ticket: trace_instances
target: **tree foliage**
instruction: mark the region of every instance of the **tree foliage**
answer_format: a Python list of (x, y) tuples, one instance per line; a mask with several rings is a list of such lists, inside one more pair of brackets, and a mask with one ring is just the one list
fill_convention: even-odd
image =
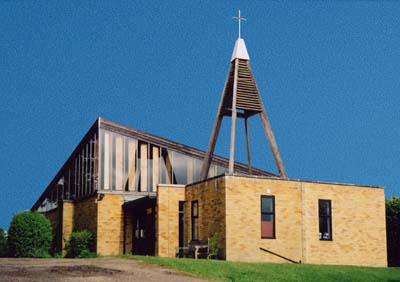
[(393, 197), (386, 200), (386, 217), (387, 239), (388, 263), (389, 266), (400, 266), (400, 197)]
[(5, 231), (1, 228), (0, 229), (0, 257), (7, 257), (8, 255), (7, 237), (7, 235)]
[(93, 235), (90, 231), (86, 230), (81, 230), (83, 231), (76, 231), (71, 234), (69, 239), (66, 245), (66, 257), (73, 258), (85, 258), (96, 257), (96, 255), (94, 251), (94, 240)]
[(10, 224), (8, 235), (8, 241), (9, 255), (12, 257), (49, 257), (49, 251), (52, 240), (52, 229), (49, 220), (41, 214), (30, 211), (26, 211), (14, 215), (14, 216)]

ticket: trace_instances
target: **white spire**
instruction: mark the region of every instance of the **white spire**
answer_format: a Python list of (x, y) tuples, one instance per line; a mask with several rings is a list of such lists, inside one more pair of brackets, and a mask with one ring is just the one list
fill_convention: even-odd
[(234, 49), (232, 55), (231, 62), (237, 58), (238, 59), (240, 59), (249, 60), (249, 56), (246, 48), (244, 40), (241, 37), (241, 21), (243, 20), (247, 20), (243, 17), (241, 17), (241, 14), (239, 9), (238, 13), (238, 17), (234, 17), (232, 18), (238, 21), (238, 38), (236, 41)]
[(238, 38), (236, 41), (234, 49), (232, 54), (231, 61), (231, 62), (235, 60), (235, 59), (239, 59), (250, 60), (245, 43), (243, 39), (242, 38)]

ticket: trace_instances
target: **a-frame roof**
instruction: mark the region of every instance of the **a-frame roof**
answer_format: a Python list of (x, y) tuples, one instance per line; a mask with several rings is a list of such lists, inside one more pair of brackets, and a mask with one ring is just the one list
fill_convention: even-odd
[[(93, 134), (98, 134), (100, 129), (103, 129), (127, 136), (165, 148), (173, 150), (186, 155), (190, 157), (194, 157), (200, 159), (204, 159), (205, 152), (186, 145), (181, 144), (155, 135), (122, 125), (103, 118), (99, 117), (90, 128), (65, 162), (32, 207), (33, 210), (37, 209), (45, 198), (48, 191), (54, 187), (62, 176), (69, 163), (78, 155), (81, 150), (82, 144), (86, 144)], [(226, 167), (228, 166), (228, 159), (217, 156), (214, 156), (212, 160), (214, 164)], [(272, 173), (258, 169), (254, 169), (253, 174), (261, 176), (265, 176), (276, 177), (276, 175)], [(236, 163), (235, 166), (238, 172), (246, 174), (247, 172), (247, 166), (240, 163)]]
[[(162, 147), (176, 151), (186, 155), (190, 157), (194, 157), (202, 160), (207, 152), (173, 141), (169, 140), (165, 138), (142, 131), (119, 124), (103, 118), (99, 118), (99, 128), (107, 130), (121, 134)], [(213, 163), (224, 167), (228, 167), (229, 160), (225, 158), (218, 156), (214, 155), (212, 159)], [(235, 169), (240, 173), (248, 174), (247, 165), (243, 164), (239, 162), (235, 162)], [(253, 174), (263, 176), (276, 176), (275, 174), (259, 169), (254, 168)]]

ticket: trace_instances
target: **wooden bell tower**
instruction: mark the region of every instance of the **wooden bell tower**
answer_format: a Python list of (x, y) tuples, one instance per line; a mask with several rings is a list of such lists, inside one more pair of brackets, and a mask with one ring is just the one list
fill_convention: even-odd
[(246, 139), (248, 163), (248, 170), (251, 175), (251, 163), (250, 148), (248, 128), (248, 118), (258, 114), (260, 115), (263, 127), (273, 155), (280, 177), (287, 178), (287, 177), (279, 151), (263, 104), (249, 63), (249, 56), (244, 41), (240, 36), (240, 22), (245, 19), (241, 17), (239, 12), (239, 16), (234, 18), (238, 20), (239, 26), (239, 36), (236, 41), (230, 64), (228, 74), (218, 109), (208, 147), (207, 153), (204, 159), (201, 176), (202, 180), (206, 180), (210, 166), (221, 123), (224, 116), (231, 117), (230, 155), (229, 160), (229, 173), (234, 174), (234, 151), (235, 145), (236, 123), (237, 117), (244, 120)]

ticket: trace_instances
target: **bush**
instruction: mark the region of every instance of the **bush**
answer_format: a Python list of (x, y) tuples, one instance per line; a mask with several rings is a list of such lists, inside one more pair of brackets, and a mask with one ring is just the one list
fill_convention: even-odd
[(11, 222), (8, 234), (8, 241), (9, 255), (12, 257), (49, 257), (49, 251), (52, 240), (52, 229), (49, 220), (41, 214), (30, 211), (27, 211), (15, 214)]
[(71, 258), (87, 258), (96, 257), (96, 254), (93, 252), (94, 248), (94, 240), (93, 235), (90, 231), (84, 230), (82, 231), (77, 231), (72, 233), (66, 245), (66, 257)]
[(0, 230), (0, 257), (7, 257), (8, 255), (7, 237), (7, 235), (1, 227)]
[(219, 234), (217, 233), (213, 234), (208, 240), (208, 258), (211, 259), (217, 259), (219, 254), (220, 248), (220, 243), (221, 239)]
[(95, 252), (92, 252), (86, 249), (84, 251), (83, 249), (77, 257), (78, 258), (96, 258), (97, 256)]

